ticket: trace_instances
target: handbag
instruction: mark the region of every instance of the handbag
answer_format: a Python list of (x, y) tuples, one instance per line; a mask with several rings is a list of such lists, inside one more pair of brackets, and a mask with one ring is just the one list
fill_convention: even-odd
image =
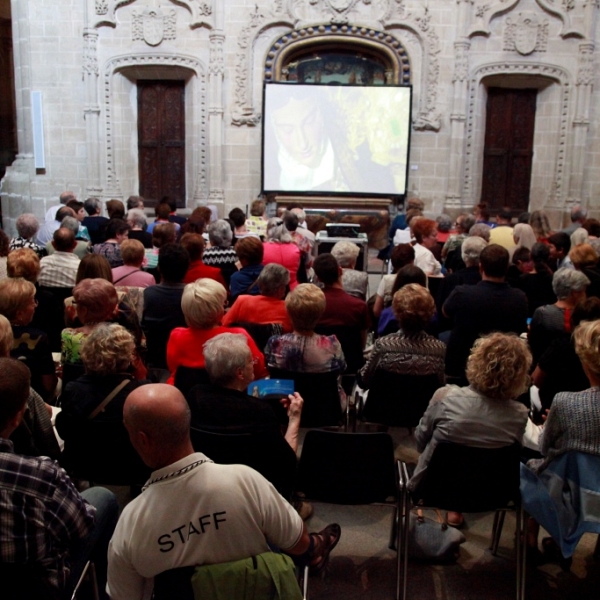
[(434, 509), (435, 518), (424, 517), (422, 509), (409, 513), (409, 531), (408, 554), (410, 558), (419, 560), (446, 563), (455, 562), (459, 555), (460, 545), (466, 541), (465, 536), (457, 529), (449, 526), (438, 509)]

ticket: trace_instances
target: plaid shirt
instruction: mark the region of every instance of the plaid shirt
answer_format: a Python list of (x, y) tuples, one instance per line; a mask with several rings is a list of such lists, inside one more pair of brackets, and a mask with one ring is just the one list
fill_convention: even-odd
[(83, 500), (66, 474), (57, 463), (46, 457), (30, 458), (15, 454), (12, 442), (0, 437), (0, 563), (38, 564), (47, 573), (47, 583), (58, 590), (63, 590), (70, 571), (69, 548), (90, 534), (94, 526), (95, 509)]

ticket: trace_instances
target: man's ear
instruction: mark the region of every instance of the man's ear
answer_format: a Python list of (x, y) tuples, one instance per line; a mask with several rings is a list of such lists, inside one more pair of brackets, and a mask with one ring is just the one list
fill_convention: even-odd
[(54, 249), (56, 250), (56, 245), (54, 240), (51, 240), (51, 243)]

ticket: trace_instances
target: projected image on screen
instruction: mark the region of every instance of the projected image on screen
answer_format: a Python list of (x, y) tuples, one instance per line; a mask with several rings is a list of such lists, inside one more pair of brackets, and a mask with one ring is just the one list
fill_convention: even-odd
[(349, 194), (401, 195), (405, 193), (410, 132), (411, 87), (378, 86), (374, 87), (283, 84), (265, 84), (263, 128), (263, 191), (268, 192), (315, 192)]

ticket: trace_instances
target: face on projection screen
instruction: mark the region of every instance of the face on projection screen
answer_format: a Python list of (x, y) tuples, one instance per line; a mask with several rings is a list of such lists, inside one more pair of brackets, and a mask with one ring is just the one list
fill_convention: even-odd
[(371, 195), (401, 195), (405, 194), (410, 136), (411, 86), (338, 86), (265, 83), (263, 110), (263, 192), (298, 192)]

